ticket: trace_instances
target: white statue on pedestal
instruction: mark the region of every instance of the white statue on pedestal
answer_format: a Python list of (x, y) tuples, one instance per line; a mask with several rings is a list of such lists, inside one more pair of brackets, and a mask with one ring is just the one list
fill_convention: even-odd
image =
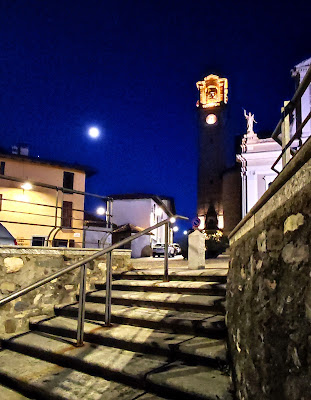
[(254, 118), (254, 114), (251, 114), (251, 112), (247, 113), (249, 114), (247, 115), (245, 108), (244, 111), (244, 115), (247, 121), (247, 133), (250, 134), (254, 134), (253, 125), (253, 123), (257, 123)]

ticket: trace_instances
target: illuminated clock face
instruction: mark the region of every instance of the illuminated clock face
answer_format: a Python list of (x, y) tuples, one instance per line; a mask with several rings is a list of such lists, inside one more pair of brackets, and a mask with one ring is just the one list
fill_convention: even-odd
[(212, 125), (216, 123), (217, 122), (217, 118), (215, 114), (209, 114), (206, 118), (206, 122), (208, 125)]

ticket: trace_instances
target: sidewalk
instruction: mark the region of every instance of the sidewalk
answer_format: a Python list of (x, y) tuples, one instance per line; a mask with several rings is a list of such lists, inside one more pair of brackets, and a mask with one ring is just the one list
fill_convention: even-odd
[[(181, 273), (184, 275), (203, 275), (207, 273), (211, 273), (220, 272), (222, 276), (228, 272), (229, 256), (225, 255), (221, 255), (214, 259), (207, 259), (205, 263), (205, 269), (195, 270), (188, 269), (188, 260), (186, 260), (180, 255), (169, 259), (169, 273)], [(164, 258), (159, 258), (147, 257), (145, 258), (131, 259), (131, 262), (135, 270), (143, 270), (148, 271), (154, 273), (163, 273), (164, 265)]]

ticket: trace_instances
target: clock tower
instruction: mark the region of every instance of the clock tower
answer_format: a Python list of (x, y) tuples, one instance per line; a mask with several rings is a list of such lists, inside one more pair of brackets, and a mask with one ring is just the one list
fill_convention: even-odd
[(196, 86), (199, 91), (199, 99), (197, 102), (197, 106), (199, 118), (199, 150), (197, 211), (200, 218), (204, 223), (208, 211), (212, 209), (216, 210), (218, 227), (223, 229), (223, 203), (222, 198), (223, 176), (226, 169), (226, 128), (228, 93), (228, 82), (226, 78), (221, 78), (216, 75), (209, 75), (201, 81), (197, 82)]

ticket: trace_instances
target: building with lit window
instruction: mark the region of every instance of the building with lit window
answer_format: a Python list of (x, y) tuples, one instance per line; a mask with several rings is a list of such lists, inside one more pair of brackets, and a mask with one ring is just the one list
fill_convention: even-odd
[[(158, 223), (168, 218), (170, 212), (175, 214), (175, 204), (173, 198), (140, 193), (136, 194), (110, 195), (113, 199), (112, 222), (119, 227), (113, 235), (113, 241), (118, 241), (130, 236), (142, 230)], [(152, 231), (152, 234), (144, 235), (129, 244), (127, 248), (132, 249), (132, 257), (140, 257), (146, 255), (151, 255), (151, 248), (157, 243), (165, 243), (165, 229), (164, 225)], [(169, 243), (173, 243), (173, 232), (170, 228)]]
[(16, 240), (18, 245), (32, 246), (83, 247), (84, 194), (86, 177), (91, 175), (95, 172), (86, 167), (30, 157), (28, 147), (20, 145), (12, 148), (13, 154), (2, 152), (0, 156), (0, 221), (13, 236)]

